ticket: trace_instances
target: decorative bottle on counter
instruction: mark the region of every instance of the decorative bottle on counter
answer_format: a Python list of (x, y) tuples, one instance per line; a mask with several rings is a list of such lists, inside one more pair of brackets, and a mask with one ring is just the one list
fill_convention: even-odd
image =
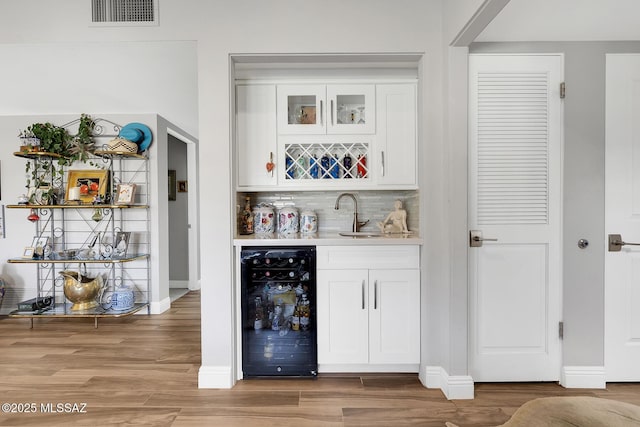
[(254, 230), (254, 221), (253, 214), (251, 208), (251, 204), (249, 195), (245, 199), (245, 204), (243, 209), (240, 215), (239, 222), (240, 228), (239, 233), (242, 235), (248, 235), (253, 234)]

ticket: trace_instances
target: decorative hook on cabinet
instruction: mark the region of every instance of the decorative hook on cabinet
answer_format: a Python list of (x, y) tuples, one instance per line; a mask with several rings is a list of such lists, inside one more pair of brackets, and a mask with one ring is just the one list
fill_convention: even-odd
[(266, 163), (266, 168), (267, 172), (270, 172), (272, 177), (273, 177), (273, 170), (275, 166), (275, 165), (273, 162), (273, 152), (270, 152), (269, 158), (269, 162)]

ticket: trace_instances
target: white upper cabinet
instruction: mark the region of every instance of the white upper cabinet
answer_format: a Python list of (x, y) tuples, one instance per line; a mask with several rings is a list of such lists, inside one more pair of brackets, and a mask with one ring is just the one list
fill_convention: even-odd
[(327, 85), (327, 94), (329, 113), (329, 119), (327, 125), (327, 134), (371, 134), (375, 133), (376, 114), (375, 107), (375, 85), (359, 84), (351, 84), (347, 85)]
[(417, 189), (417, 86), (415, 82), (384, 83), (286, 84), (285, 83), (237, 83), (236, 88), (236, 124), (237, 188), (247, 191), (269, 191), (282, 186), (296, 190), (317, 189)]
[(283, 134), (322, 134), (326, 133), (326, 85), (278, 85), (277, 92), (277, 109), (278, 133)]
[[(276, 116), (276, 85), (236, 85), (236, 134), (237, 172), (237, 187), (269, 188), (277, 185), (279, 168), (276, 163), (277, 149)], [(272, 168), (270, 172), (268, 169), (269, 162)]]
[(367, 84), (321, 85), (301, 85), (278, 85), (277, 105), (278, 129), (278, 134), (311, 135), (334, 134), (375, 134), (375, 85)]
[(417, 187), (417, 178), (416, 167), (417, 161), (416, 84), (382, 84), (376, 86), (376, 110), (378, 118), (376, 137), (376, 156), (378, 156), (377, 170), (372, 171), (377, 177), (377, 184), (381, 186), (408, 187)]

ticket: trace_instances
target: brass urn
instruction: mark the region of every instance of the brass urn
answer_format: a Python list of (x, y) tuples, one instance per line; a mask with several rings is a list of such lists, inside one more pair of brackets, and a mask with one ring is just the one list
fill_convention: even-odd
[(88, 310), (97, 307), (98, 303), (97, 299), (103, 286), (103, 280), (101, 274), (93, 278), (85, 276), (75, 271), (62, 271), (58, 273), (64, 277), (64, 284), (63, 288), (65, 297), (73, 303), (70, 310)]

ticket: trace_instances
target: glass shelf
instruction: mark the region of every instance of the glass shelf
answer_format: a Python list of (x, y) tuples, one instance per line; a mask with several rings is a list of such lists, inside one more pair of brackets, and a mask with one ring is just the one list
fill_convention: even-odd
[(14, 156), (29, 159), (34, 159), (51, 158), (60, 159), (64, 157), (55, 153), (40, 151), (30, 151), (28, 152), (20, 151), (18, 152), (13, 152)]
[(104, 308), (100, 306), (86, 310), (79, 310), (75, 311), (71, 310), (72, 303), (57, 303), (52, 306), (44, 309), (33, 311), (23, 311), (15, 310), (10, 312), (9, 316), (14, 317), (52, 316), (63, 317), (120, 317), (132, 314), (148, 306), (148, 303), (135, 303), (131, 309), (118, 311)]
[(33, 328), (33, 319), (40, 317), (44, 318), (49, 317), (82, 318), (94, 318), (94, 327), (98, 329), (98, 318), (117, 318), (129, 316), (134, 314), (145, 308), (149, 311), (150, 303), (135, 303), (131, 309), (119, 311), (108, 309), (99, 306), (93, 309), (73, 311), (71, 309), (72, 304), (68, 303), (57, 303), (52, 306), (41, 310), (33, 311), (21, 311), (15, 310), (9, 313), (9, 317), (20, 318), (27, 318), (31, 320), (31, 328)]
[(93, 152), (93, 154), (100, 157), (109, 158), (117, 157), (124, 158), (130, 158), (141, 159), (146, 160), (147, 159), (146, 155), (140, 154), (117, 151), (101, 150), (97, 150)]
[(48, 259), (50, 258), (42, 259), (20, 258), (12, 258), (7, 260), (8, 263), (19, 264), (70, 264), (74, 263), (99, 264), (112, 264), (123, 263), (146, 259), (150, 256), (147, 254), (137, 254), (119, 258), (89, 259), (68, 258), (70, 259)]
[(16, 209), (139, 209), (146, 209), (150, 206), (146, 205), (105, 204), (85, 204), (70, 203), (62, 205), (41, 205), (27, 204), (7, 205), (7, 208)]
[[(102, 150), (96, 150), (90, 154), (100, 157), (110, 158), (114, 157), (142, 159), (146, 160), (147, 159), (146, 155), (135, 153), (131, 153), (118, 151)], [(60, 159), (64, 157), (59, 154), (50, 152), (40, 151), (20, 151), (12, 153), (14, 156), (29, 159), (36, 159), (49, 158)]]

